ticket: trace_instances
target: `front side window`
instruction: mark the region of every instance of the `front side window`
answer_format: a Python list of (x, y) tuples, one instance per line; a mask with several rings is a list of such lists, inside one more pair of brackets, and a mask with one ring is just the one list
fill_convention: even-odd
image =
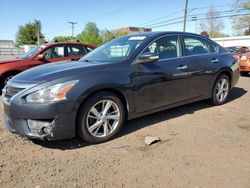
[(188, 37), (184, 36), (184, 40), (185, 48), (186, 55), (196, 55), (210, 53), (210, 49), (209, 44), (202, 39), (194, 37)]
[(60, 58), (65, 57), (64, 52), (64, 46), (53, 46), (55, 47), (51, 47), (47, 50), (42, 53), (45, 55), (45, 59)]
[(111, 41), (95, 49), (83, 57), (81, 60), (97, 62), (118, 62), (122, 61), (126, 59), (142, 44), (146, 37), (147, 36), (126, 36), (124, 37), (118, 38)]
[(159, 55), (159, 59), (164, 59), (180, 57), (180, 47), (179, 43), (178, 36), (169, 36), (167, 37), (163, 37), (159, 39), (158, 39), (149, 45), (144, 51), (144, 53), (149, 52), (153, 53), (157, 53)]

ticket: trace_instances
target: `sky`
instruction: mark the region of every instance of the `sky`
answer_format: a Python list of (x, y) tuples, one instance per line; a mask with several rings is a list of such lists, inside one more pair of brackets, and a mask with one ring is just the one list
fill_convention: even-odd
[[(90, 21), (95, 22), (99, 29), (116, 29), (121, 27), (134, 26), (146, 26), (153, 21), (158, 22), (171, 19), (176, 20), (176, 18), (183, 16), (185, 0), (101, 0), (44, 0), (40, 1), (28, 0), (0, 0), (0, 39), (9, 39), (14, 40), (18, 27), (36, 19), (40, 20), (42, 24), (42, 31), (47, 40), (51, 40), (54, 36), (71, 35), (71, 26), (67, 21), (73, 21), (78, 23), (75, 26), (75, 33), (78, 34), (83, 30), (86, 23)], [(218, 11), (230, 10), (235, 0), (189, 0), (188, 8), (189, 15), (202, 13), (206, 13), (209, 6), (215, 6)], [(180, 23), (172, 25), (164, 26), (158, 28), (154, 28), (153, 31), (182, 31), (183, 27), (183, 23)], [(196, 21), (187, 22), (187, 32), (199, 32), (199, 21), (196, 26)], [(232, 35), (231, 20), (227, 18), (224, 19), (225, 28), (222, 32)]]

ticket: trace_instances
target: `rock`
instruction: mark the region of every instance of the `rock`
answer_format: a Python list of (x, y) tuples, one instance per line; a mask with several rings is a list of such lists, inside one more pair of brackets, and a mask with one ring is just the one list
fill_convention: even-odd
[(148, 136), (146, 136), (144, 141), (147, 145), (151, 145), (155, 143), (160, 142), (160, 138), (156, 137)]

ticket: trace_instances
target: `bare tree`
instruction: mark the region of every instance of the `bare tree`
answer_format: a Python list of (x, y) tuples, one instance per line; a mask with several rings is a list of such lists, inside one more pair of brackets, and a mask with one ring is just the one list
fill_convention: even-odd
[(200, 30), (202, 31), (206, 31), (208, 33), (209, 37), (214, 38), (219, 37), (223, 35), (221, 32), (224, 28), (224, 24), (222, 19), (220, 18), (220, 14), (217, 12), (215, 8), (211, 6), (208, 11), (204, 20), (200, 22)]
[[(233, 17), (232, 19), (233, 25), (233, 29), (235, 29), (235, 31), (239, 34), (240, 34), (244, 33), (244, 29), (246, 32), (248, 28), (249, 30), (250, 22), (250, 15), (245, 15), (243, 16), (237, 17)], [(233, 8), (244, 9), (249, 10), (250, 12), (250, 0), (237, 0), (233, 6)]]

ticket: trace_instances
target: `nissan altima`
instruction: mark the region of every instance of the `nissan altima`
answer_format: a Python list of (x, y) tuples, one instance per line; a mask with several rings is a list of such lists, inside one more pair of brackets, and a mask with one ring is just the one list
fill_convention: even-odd
[(177, 32), (150, 32), (130, 35), (115, 39), (97, 48), (76, 62), (51, 63), (30, 69), (19, 74), (10, 80), (3, 90), (2, 100), (4, 109), (3, 113), (5, 125), (9, 131), (30, 138), (53, 140), (71, 138), (77, 135), (89, 143), (101, 143), (109, 140), (117, 134), (126, 120), (204, 99), (209, 99), (213, 105), (221, 105), (227, 101), (231, 88), (236, 84), (239, 78), (239, 68), (235, 59), (218, 44), (207, 38), (196, 34)]

